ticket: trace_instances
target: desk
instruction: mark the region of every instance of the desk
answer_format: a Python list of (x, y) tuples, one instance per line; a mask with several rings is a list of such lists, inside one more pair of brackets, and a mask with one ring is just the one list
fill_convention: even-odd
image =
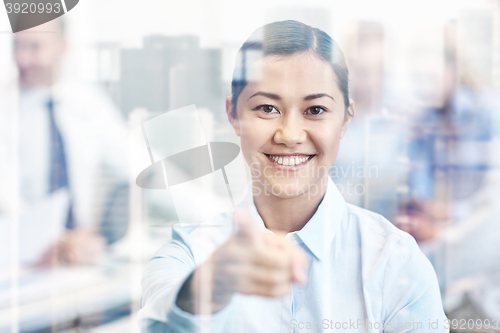
[(5, 279), (0, 282), (0, 332), (11, 332), (13, 325), (17, 324), (20, 332), (40, 332), (63, 331), (72, 327), (92, 327), (108, 323), (131, 314), (131, 309), (137, 309), (140, 305), (140, 287), (135, 278), (142, 270), (142, 265), (135, 265), (128, 263), (113, 266), (85, 267), (63, 267), (40, 271), (26, 271), (21, 273), (18, 282), (17, 302), (13, 301), (13, 285), (11, 280)]

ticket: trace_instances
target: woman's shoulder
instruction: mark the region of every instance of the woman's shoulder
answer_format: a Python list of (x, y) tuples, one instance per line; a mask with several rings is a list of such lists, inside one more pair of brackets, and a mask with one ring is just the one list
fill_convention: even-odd
[(347, 218), (349, 219), (351, 223), (355, 221), (362, 228), (366, 228), (370, 229), (374, 232), (382, 236), (394, 235), (400, 237), (406, 238), (407, 237), (413, 238), (412, 236), (398, 228), (386, 218), (380, 214), (360, 207), (349, 203), (346, 203)]
[(362, 246), (371, 250), (375, 249), (386, 254), (389, 253), (397, 253), (401, 254), (414, 252), (421, 253), (417, 243), (413, 237), (405, 231), (401, 230), (383, 216), (375, 212), (350, 204), (346, 203), (346, 212), (345, 221), (349, 227), (359, 235), (360, 241)]
[(180, 223), (173, 225), (171, 238), (155, 253), (154, 258), (171, 257), (176, 257), (182, 254), (186, 254), (197, 264), (203, 262), (217, 247), (221, 245), (230, 237), (233, 232), (233, 225), (231, 217), (232, 211), (223, 213), (197, 224), (190, 225)]
[(346, 211), (347, 217), (344, 221), (353, 234), (357, 239), (364, 283), (368, 285), (379, 285), (380, 281), (384, 281), (383, 285), (392, 290), (390, 286), (397, 281), (411, 281), (412, 286), (422, 285), (431, 280), (436, 280), (435, 274), (431, 264), (420, 249), (414, 238), (409, 234), (399, 229), (381, 215), (371, 211), (347, 203)]

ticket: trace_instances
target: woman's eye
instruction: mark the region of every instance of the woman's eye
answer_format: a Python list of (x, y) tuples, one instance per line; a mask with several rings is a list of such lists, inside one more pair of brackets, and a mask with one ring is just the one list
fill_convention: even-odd
[(314, 107), (309, 108), (306, 112), (313, 115), (317, 115), (322, 113), (326, 110), (323, 108), (318, 106), (314, 106)]
[(274, 106), (270, 105), (260, 105), (262, 106), (258, 106), (255, 110), (259, 110), (259, 109), (265, 112), (266, 113), (273, 113), (278, 112)]

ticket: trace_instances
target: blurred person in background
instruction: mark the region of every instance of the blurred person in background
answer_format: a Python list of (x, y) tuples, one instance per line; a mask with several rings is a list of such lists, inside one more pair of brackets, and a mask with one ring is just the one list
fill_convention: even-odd
[(479, 84), (472, 74), (467, 76), (463, 66), (460, 76), (458, 68), (465, 65), (457, 56), (456, 28), (451, 24), (446, 27), (444, 37), (444, 63), (441, 89), (428, 89), (437, 86), (431, 82), (439, 72), (432, 68), (425, 59), (414, 59), (415, 73), (417, 91), (422, 100), (435, 102), (421, 108), (412, 119), (408, 152), (410, 163), (408, 178), (409, 196), (400, 203), (400, 215), (397, 220), (397, 226), (413, 235), (434, 266), (437, 274), (444, 299), (445, 309), (451, 319), (500, 319), (500, 213), (496, 199), (500, 194), (500, 185), (498, 171), (499, 114), (500, 100), (497, 94)]
[(384, 79), (385, 59), (387, 55), (386, 38), (382, 23), (371, 21), (361, 21), (356, 23), (355, 29), (348, 37), (346, 45), (346, 56), (352, 75), (352, 81), (350, 87), (356, 106), (356, 112), (351, 122), (350, 128), (344, 138), (337, 158), (330, 171), (330, 175), (346, 200), (348, 202), (379, 213), (389, 220), (393, 220), (397, 214), (398, 188), (404, 180), (405, 170), (399, 160), (404, 154), (406, 133), (403, 118), (388, 109), (386, 88)]
[[(62, 67), (67, 48), (67, 42), (64, 22), (60, 18), (14, 35), (14, 57), (18, 72), (18, 81), (6, 90), (4, 101), (10, 98), (10, 103), (4, 102), (0, 110), (3, 126), (1, 145), (1, 163), (5, 165), (15, 160), (14, 169), (19, 178), (19, 210), (18, 239), (9, 240), (18, 243), (19, 262), (21, 266), (45, 266), (55, 264), (92, 264), (101, 261), (107, 243), (111, 243), (124, 235), (128, 222), (127, 211), (128, 189), (127, 184), (126, 129), (120, 114), (107, 97), (95, 88), (63, 79)], [(11, 193), (2, 193), (3, 202), (1, 211), (4, 221), (14, 208), (5, 203)], [(5, 264), (12, 265), (11, 258), (4, 258)], [(4, 187), (0, 191), (12, 191), (13, 187)]]

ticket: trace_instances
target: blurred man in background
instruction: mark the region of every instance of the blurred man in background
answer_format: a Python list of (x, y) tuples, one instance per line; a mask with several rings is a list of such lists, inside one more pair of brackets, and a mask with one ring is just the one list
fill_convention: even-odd
[(402, 117), (387, 107), (388, 96), (384, 74), (384, 64), (387, 51), (386, 46), (386, 38), (382, 24), (378, 22), (366, 21), (356, 22), (355, 30), (348, 36), (346, 48), (346, 55), (352, 79), (351, 91), (356, 104), (354, 116), (344, 137), (336, 160), (330, 171), (330, 175), (346, 200), (348, 202), (376, 212), (393, 221), (397, 214), (398, 188), (404, 180), (405, 171), (403, 166), (398, 162), (404, 154), (405, 128)]
[[(408, 177), (409, 197), (401, 202), (400, 215), (396, 222), (399, 227), (413, 235), (434, 266), (439, 280), (446, 310), (450, 319), (496, 319), (500, 314), (500, 272), (498, 263), (500, 259), (500, 213), (497, 202), (500, 192), (498, 148), (500, 134), (498, 111), (500, 104), (497, 93), (488, 89), (486, 85), (477, 84), (478, 76), (470, 72), (465, 76), (464, 64), (457, 51), (456, 27), (450, 23), (444, 31), (442, 52), (432, 59), (423, 56), (424, 52), (415, 50), (420, 58), (413, 62), (417, 94), (426, 102), (411, 122), (408, 150), (410, 165)], [(430, 63), (442, 64), (442, 80), (434, 82), (439, 73)]]
[[(106, 245), (114, 241), (125, 234), (127, 219), (127, 186), (126, 129), (119, 113), (106, 96), (93, 88), (64, 80), (61, 69), (67, 46), (64, 23), (60, 18), (42, 25), (14, 35), (14, 56), (18, 71), (17, 94), (8, 93), (9, 98), (17, 97), (17, 103), (5, 104), (0, 113), (7, 128), (0, 144), (10, 146), (0, 151), (8, 155), (2, 157), (3, 164), (15, 159), (14, 168), (19, 180), (18, 251), (19, 263), (24, 266), (28, 265), (44, 266), (56, 263), (87, 264), (100, 262)], [(4, 204), (4, 213), (13, 207)], [(8, 198), (10, 193), (4, 193), (1, 198)], [(13, 190), (6, 187), (2, 191)]]

